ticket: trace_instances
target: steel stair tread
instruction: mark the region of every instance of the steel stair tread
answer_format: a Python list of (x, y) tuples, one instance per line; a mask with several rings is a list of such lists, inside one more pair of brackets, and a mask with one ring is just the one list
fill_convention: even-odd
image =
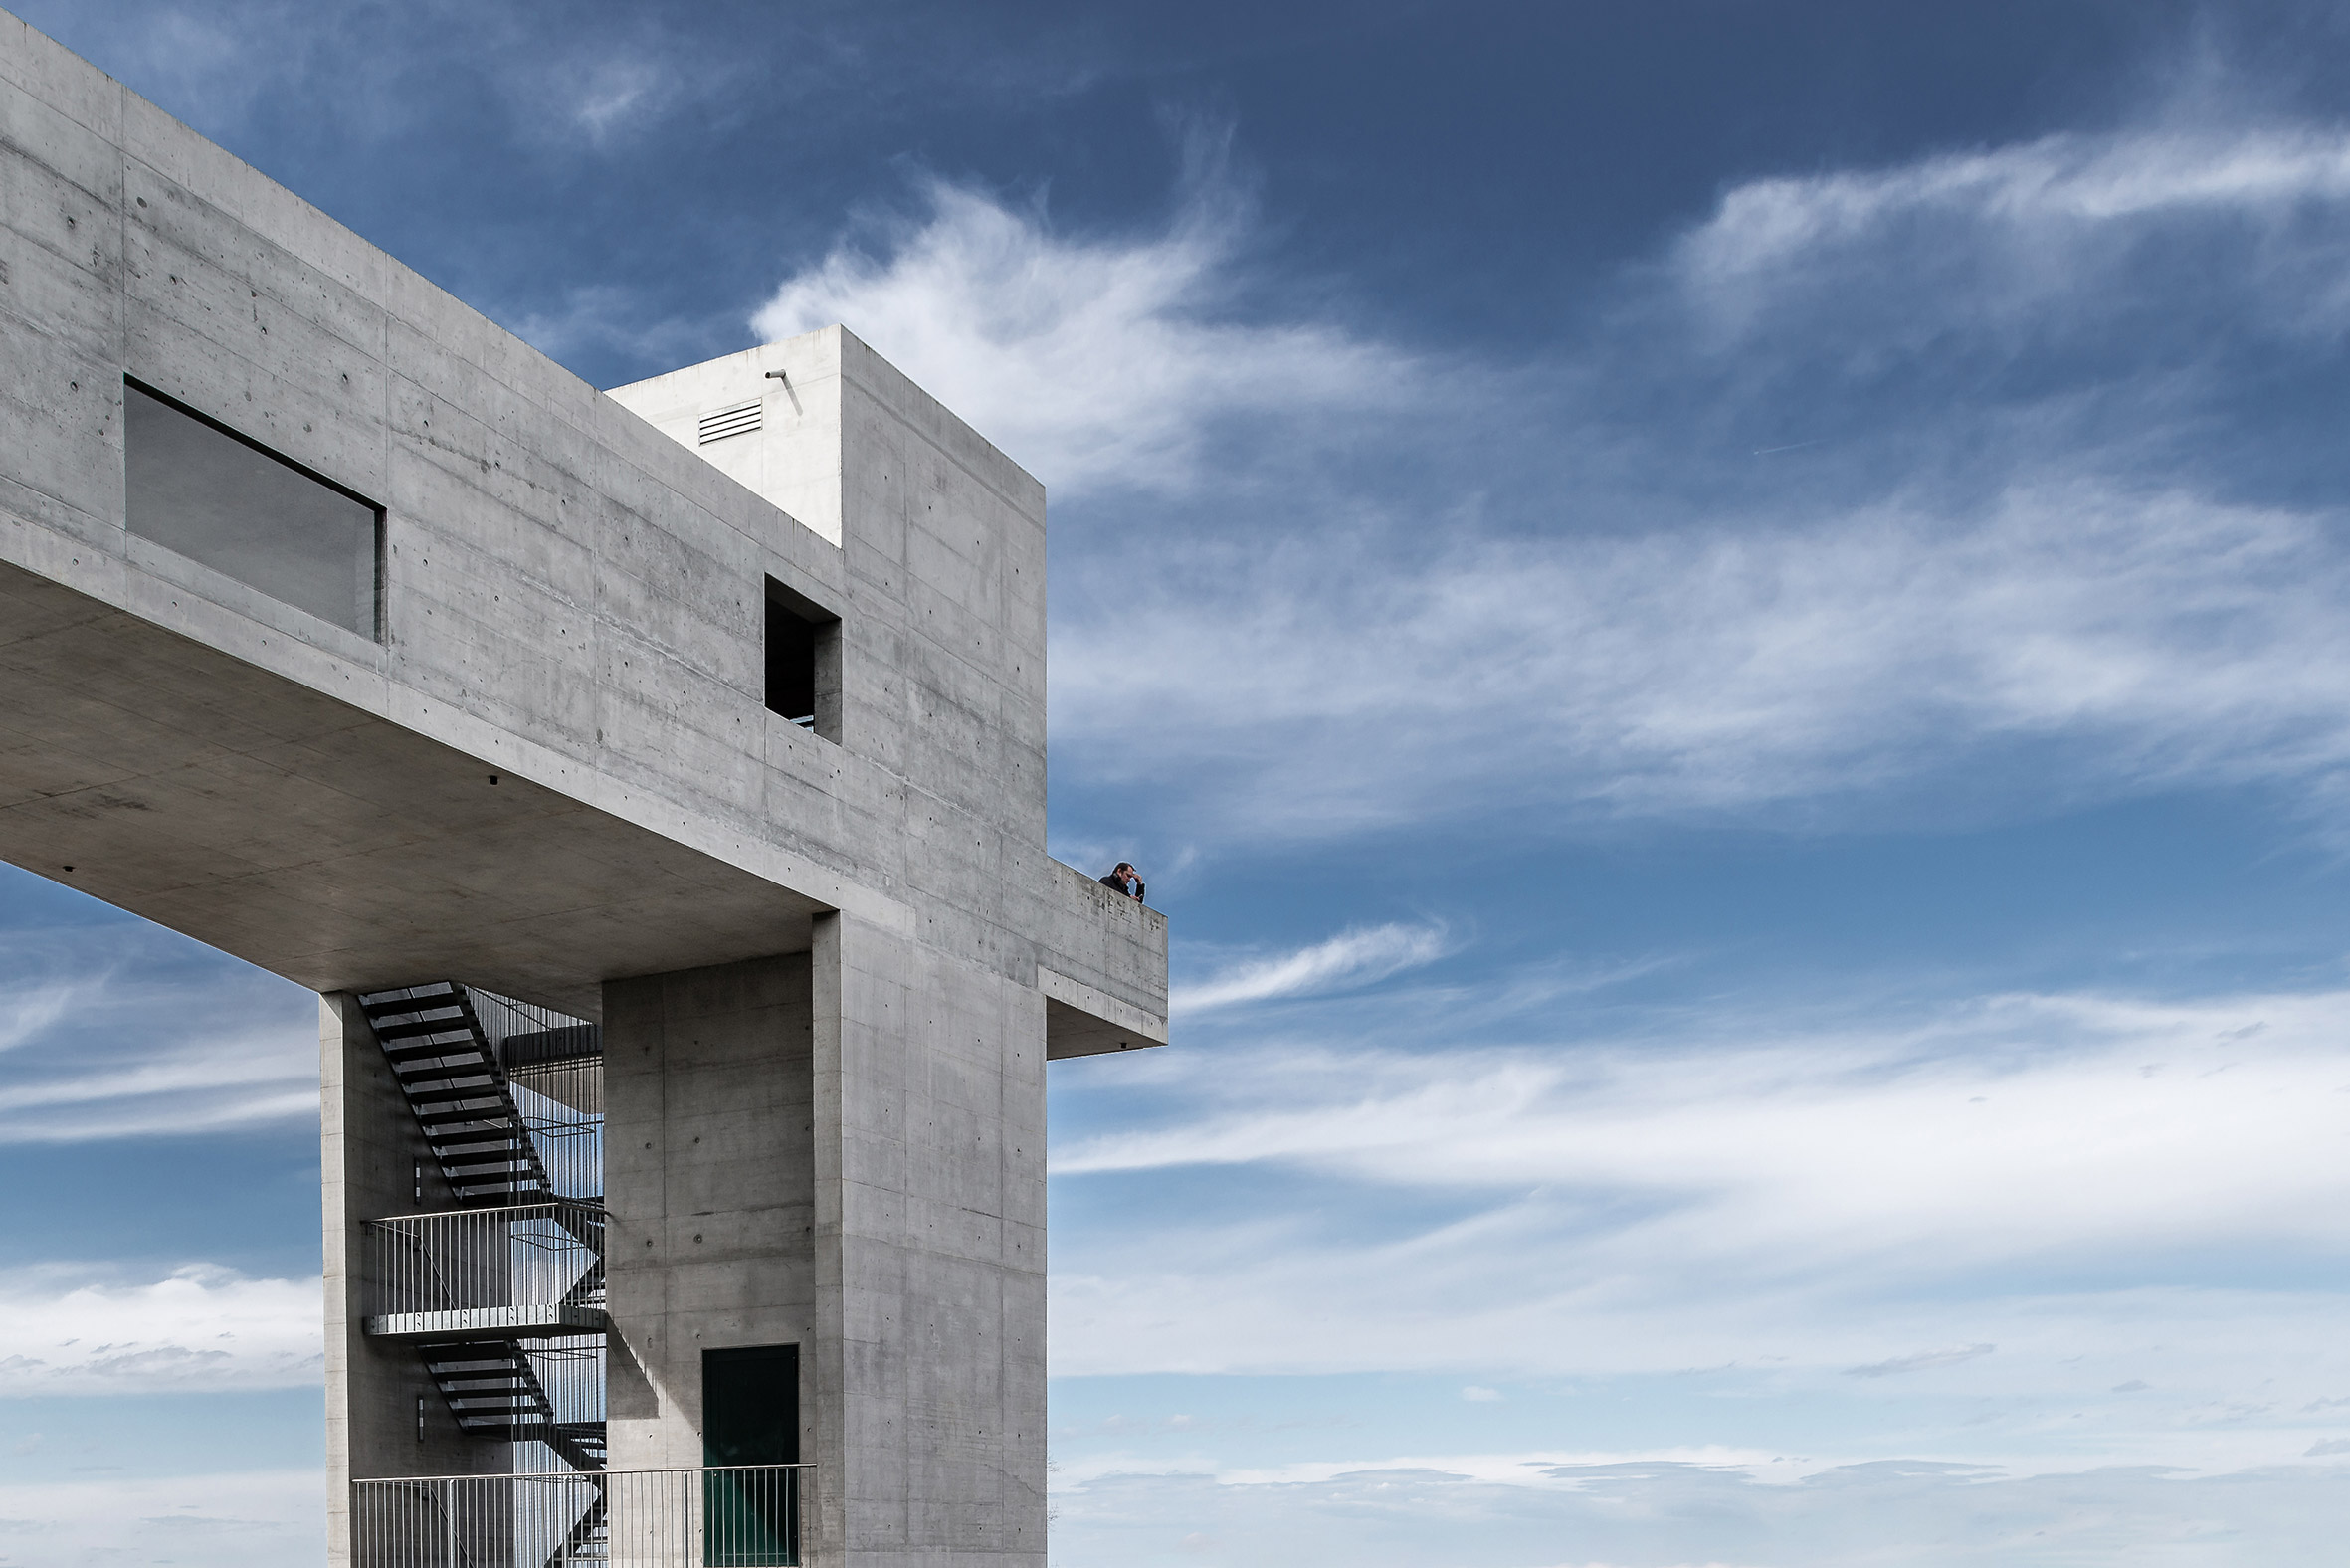
[(413, 1090), (408, 1096), (413, 1104), (436, 1106), (453, 1106), (467, 1104), (497, 1106), (496, 1085), (486, 1082), (462, 1083), (453, 1078), (428, 1080), (407, 1085)]
[(361, 998), (362, 1011), (372, 1019), (419, 1015), (431, 1012), (453, 1010), (459, 1006), (455, 991), (443, 991), (432, 995), (396, 998), (370, 994)]
[(463, 1016), (445, 1019), (420, 1019), (411, 1017), (395, 1022), (389, 1020), (399, 1015), (387, 1015), (385, 1020), (370, 1020), (379, 1038), (386, 1040), (410, 1040), (441, 1035), (470, 1036), (472, 1032), (469, 1020)]

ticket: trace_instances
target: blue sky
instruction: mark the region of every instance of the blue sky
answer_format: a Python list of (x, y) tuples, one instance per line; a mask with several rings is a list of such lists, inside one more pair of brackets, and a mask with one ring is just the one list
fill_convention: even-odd
[[(1175, 1047), (1054, 1069), (1054, 1564), (1615, 1568), (2305, 1563), (2336, 1560), (2350, 1457), (2350, 448), (2340, 441), (2350, 298), (2350, 22), (2325, 5), (2149, 3), (1104, 6), (26, 3), (19, 12), (601, 386), (840, 319), (968, 417), (1052, 490), (1054, 848), (1071, 861), (1137, 860), (1174, 923)], [(307, 1563), (317, 1536), (313, 1010), (302, 994), (21, 873), (0, 878), (0, 1562)]]

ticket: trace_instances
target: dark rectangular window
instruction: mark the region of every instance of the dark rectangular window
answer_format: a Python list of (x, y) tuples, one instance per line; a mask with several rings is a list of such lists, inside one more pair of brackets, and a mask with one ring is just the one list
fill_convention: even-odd
[(841, 624), (838, 618), (770, 577), (766, 582), (765, 635), (765, 705), (771, 710), (829, 740), (840, 740)]
[(175, 401), (126, 381), (124, 422), (128, 529), (275, 598), (371, 639), (378, 636), (382, 507)]
[(796, 1344), (703, 1351), (703, 1408), (704, 1464), (710, 1466), (797, 1464), (799, 1451), (798, 1371)]
[(800, 1427), (797, 1345), (705, 1350), (702, 1356), (704, 1478), (704, 1563), (714, 1568), (751, 1568), (755, 1565), (786, 1565), (798, 1562), (798, 1491), (795, 1470), (746, 1470), (739, 1468), (798, 1464)]

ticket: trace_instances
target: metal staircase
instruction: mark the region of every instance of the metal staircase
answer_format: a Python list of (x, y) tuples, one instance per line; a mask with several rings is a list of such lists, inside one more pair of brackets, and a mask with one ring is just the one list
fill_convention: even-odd
[(556, 1193), (513, 1097), (505, 1072), (464, 987), (446, 982), (361, 996), (361, 1005), (432, 1151), (460, 1204), (471, 1207), (502, 1206), (551, 1199)]
[(433, 1345), (422, 1350), (426, 1371), (440, 1391), (462, 1432), (490, 1441), (542, 1442), (575, 1470), (600, 1471), (607, 1457), (605, 1425), (602, 1421), (558, 1421), (555, 1403), (520, 1343), (510, 1339)]
[[(433, 1274), (487, 1281), (499, 1294), (531, 1277), (517, 1249), (546, 1251), (547, 1240), (592, 1252), (592, 1261), (552, 1305), (587, 1310), (585, 1324), (599, 1324), (604, 1274), (600, 1140), (601, 1112), (600, 1030), (445, 981), (362, 994), (359, 1003), (461, 1214), (386, 1218), (369, 1230), (412, 1229), (431, 1253), (418, 1267)], [(601, 1479), (608, 1458), (602, 1403), (602, 1334), (580, 1332), (579, 1312), (478, 1311), (454, 1326), (416, 1326), (387, 1306), (368, 1330), (420, 1341), (416, 1351), (462, 1433), (488, 1442), (542, 1443), (569, 1469)], [(537, 1204), (538, 1239), (490, 1211), (509, 1211)], [(580, 1529), (601, 1529), (601, 1495)], [(565, 1194), (549, 1171), (549, 1147), (557, 1153)], [(551, 1391), (539, 1363), (561, 1376)]]

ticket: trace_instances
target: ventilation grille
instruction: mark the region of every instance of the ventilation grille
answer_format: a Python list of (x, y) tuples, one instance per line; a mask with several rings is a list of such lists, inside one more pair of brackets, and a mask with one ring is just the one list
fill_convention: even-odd
[(730, 437), (758, 431), (762, 424), (762, 404), (756, 400), (733, 407), (703, 414), (697, 424), (697, 444), (707, 444)]

